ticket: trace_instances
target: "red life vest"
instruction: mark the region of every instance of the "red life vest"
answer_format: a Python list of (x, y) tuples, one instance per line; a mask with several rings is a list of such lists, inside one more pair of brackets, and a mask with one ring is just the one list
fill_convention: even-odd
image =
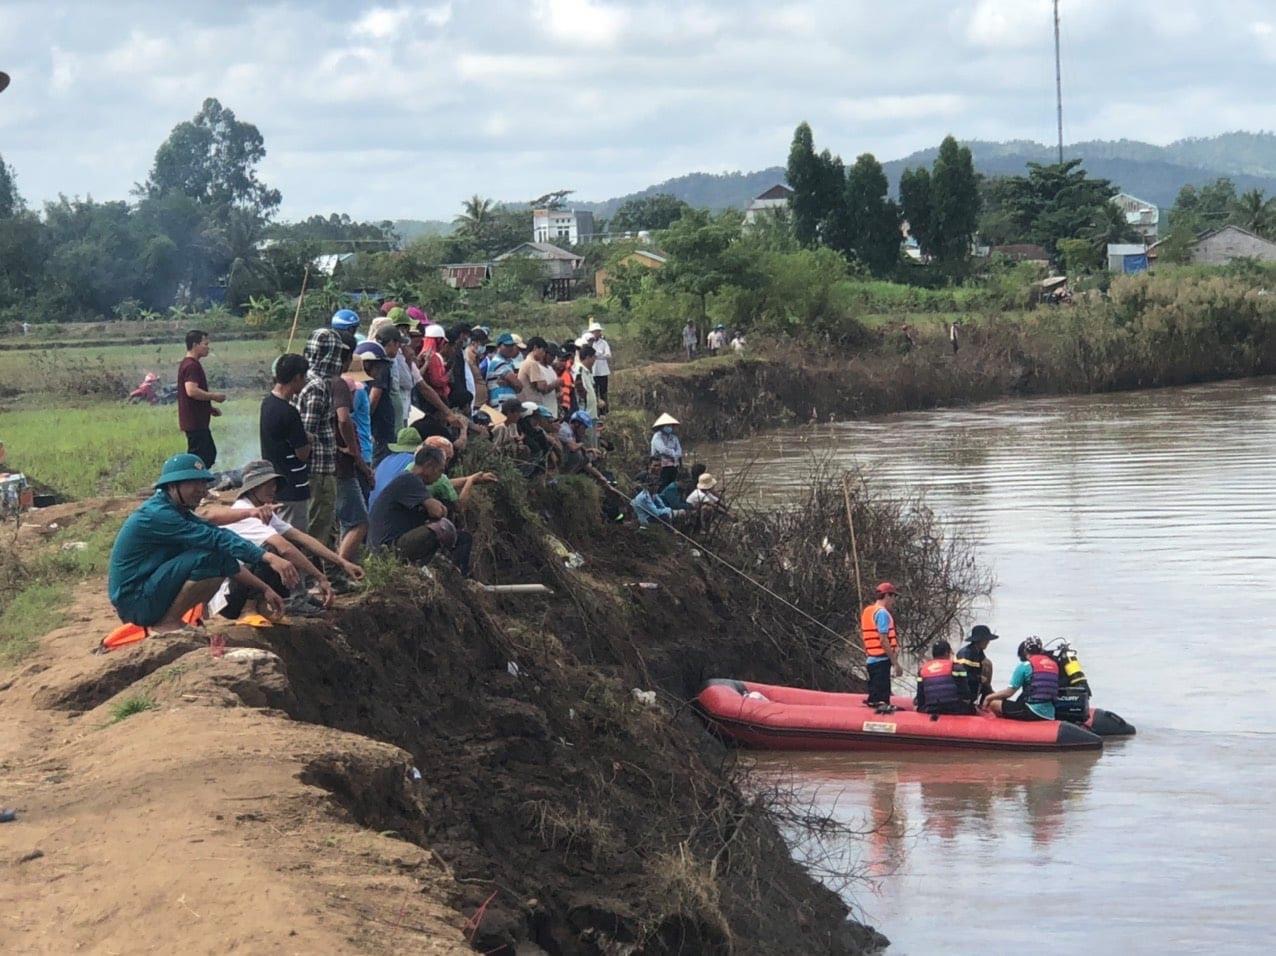
[(1058, 695), (1060, 680), (1059, 664), (1048, 654), (1036, 654), (1027, 658), (1032, 670), (1030, 682), (1024, 696), (1025, 702), (1041, 704), (1054, 702)]
[(893, 617), (880, 602), (876, 602), (864, 608), (861, 617), (861, 629), (866, 655), (870, 657), (880, 657), (887, 656), (887, 651), (882, 642), (875, 620), (877, 610), (886, 610), (889, 620), (888, 638), (891, 648), (898, 648), (898, 642)]
[(956, 704), (962, 697), (954, 672), (954, 661), (950, 658), (936, 658), (924, 663), (918, 671), (922, 686), (924, 704), (927, 709), (938, 706)]

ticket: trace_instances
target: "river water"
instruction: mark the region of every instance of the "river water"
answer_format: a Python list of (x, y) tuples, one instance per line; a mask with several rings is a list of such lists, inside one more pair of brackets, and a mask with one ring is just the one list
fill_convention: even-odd
[(733, 473), (752, 460), (756, 494), (773, 494), (801, 481), (812, 454), (868, 468), (879, 492), (921, 487), (932, 509), (978, 541), (980, 557), (998, 578), (991, 606), (980, 615), (1002, 638), (990, 647), (1000, 688), (1013, 667), (1015, 644), (1029, 634), (1072, 639), (1096, 691), (1096, 702), (1137, 725), (1138, 737), (1107, 745), (1101, 755), (762, 755), (758, 771), (789, 775), (815, 804), (872, 833), (848, 851), (866, 877), (848, 895), (858, 913), (892, 939), (891, 954), (1004, 953), (1016, 949), (1104, 953), (1270, 953), (1276, 933), (1276, 896), (1269, 881), (1276, 866), (1276, 640), (1276, 383), (1271, 379), (1118, 395), (1022, 400), (777, 432), (706, 450), (713, 470)]

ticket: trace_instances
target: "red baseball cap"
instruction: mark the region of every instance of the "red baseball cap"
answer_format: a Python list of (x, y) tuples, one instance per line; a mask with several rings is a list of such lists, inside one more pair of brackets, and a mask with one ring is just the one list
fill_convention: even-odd
[(892, 595), (898, 595), (900, 592), (896, 589), (894, 585), (889, 582), (882, 582), (877, 585), (875, 591), (878, 596)]

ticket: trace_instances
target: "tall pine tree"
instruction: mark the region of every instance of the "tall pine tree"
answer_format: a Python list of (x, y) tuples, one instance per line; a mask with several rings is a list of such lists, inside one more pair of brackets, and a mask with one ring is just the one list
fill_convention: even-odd
[(888, 181), (881, 165), (872, 154), (866, 153), (858, 157), (846, 178), (845, 199), (846, 221), (851, 238), (850, 251), (874, 276), (883, 277), (892, 274), (899, 261), (901, 237), (900, 230), (900, 208), (888, 195)]
[(904, 219), (907, 220), (910, 235), (918, 242), (920, 250), (925, 257), (934, 256), (934, 249), (932, 233), (932, 220), (933, 216), (930, 173), (924, 166), (914, 169), (905, 169), (901, 174), (899, 185), (900, 202)]
[(799, 243), (807, 248), (813, 246), (819, 241), (819, 225), (825, 214), (826, 176), (819, 157), (815, 154), (811, 127), (803, 121), (795, 131), (789, 155), (786, 174), (789, 186), (793, 191), (790, 204), (794, 233)]
[(969, 148), (960, 146), (950, 134), (942, 142), (930, 176), (930, 186), (932, 219), (929, 224), (933, 253), (943, 264), (952, 265), (963, 262), (970, 254), (972, 240), (977, 228), (980, 203), (977, 180)]

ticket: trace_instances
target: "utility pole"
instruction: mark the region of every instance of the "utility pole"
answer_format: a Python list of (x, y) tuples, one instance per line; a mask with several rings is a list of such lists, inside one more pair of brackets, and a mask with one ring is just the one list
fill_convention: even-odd
[(1060, 50), (1059, 0), (1054, 0), (1053, 6), (1054, 14), (1054, 33), (1056, 80), (1057, 114), (1058, 148), (1058, 162), (1061, 166), (1064, 160), (1063, 153), (1063, 125)]

